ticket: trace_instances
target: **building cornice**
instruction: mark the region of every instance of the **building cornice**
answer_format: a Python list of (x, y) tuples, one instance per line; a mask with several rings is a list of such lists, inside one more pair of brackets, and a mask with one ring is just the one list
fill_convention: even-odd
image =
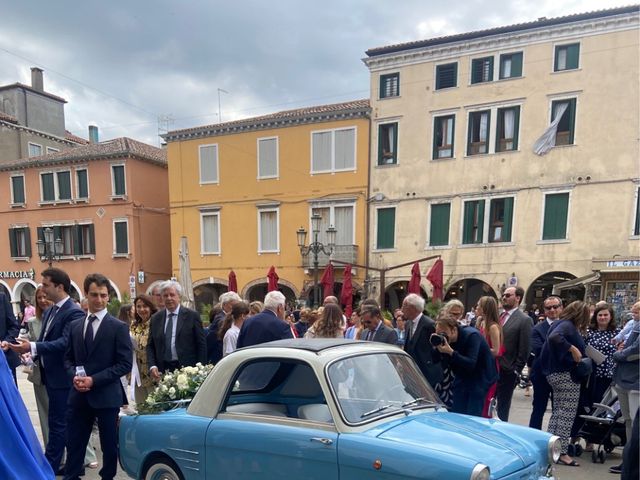
[(294, 115), (278, 117), (277, 114), (225, 123), (169, 132), (161, 137), (167, 142), (169, 142), (243, 133), (250, 131), (256, 131), (283, 128), (309, 124), (369, 118), (371, 108), (367, 106), (358, 106), (331, 111), (307, 112), (302, 112), (298, 115)]
[(474, 55), (486, 52), (504, 50), (511, 50), (534, 44), (572, 40), (590, 36), (621, 32), (640, 28), (640, 17), (637, 12), (630, 14), (586, 20), (553, 26), (548, 26), (481, 37), (477, 39), (456, 41), (431, 47), (413, 48), (377, 56), (364, 58), (363, 61), (372, 72), (429, 62), (437, 62), (468, 55)]
[(6, 127), (11, 129), (16, 130), (27, 132), (39, 137), (46, 138), (52, 140), (71, 146), (82, 145), (82, 144), (72, 141), (66, 138), (61, 137), (47, 133), (17, 124), (4, 120), (0, 120), (0, 126)]

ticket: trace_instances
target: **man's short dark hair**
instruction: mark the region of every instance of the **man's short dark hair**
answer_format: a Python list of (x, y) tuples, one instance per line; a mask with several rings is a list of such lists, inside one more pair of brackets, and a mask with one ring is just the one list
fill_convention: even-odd
[(381, 317), (381, 309), (375, 305), (374, 305), (367, 304), (360, 307), (362, 317), (366, 314), (370, 314), (373, 317)]
[(87, 294), (89, 290), (91, 284), (94, 283), (99, 287), (105, 287), (109, 288), (110, 284), (109, 279), (105, 276), (99, 273), (91, 273), (85, 278), (83, 286), (85, 294)]
[(521, 303), (524, 298), (525, 294), (525, 292), (523, 288), (519, 286), (516, 286), (515, 289), (515, 295), (521, 298), (519, 303)]
[(41, 273), (42, 277), (46, 277), (55, 285), (62, 285), (65, 292), (69, 295), (71, 291), (71, 283), (69, 275), (64, 271), (58, 268), (51, 267), (46, 269)]

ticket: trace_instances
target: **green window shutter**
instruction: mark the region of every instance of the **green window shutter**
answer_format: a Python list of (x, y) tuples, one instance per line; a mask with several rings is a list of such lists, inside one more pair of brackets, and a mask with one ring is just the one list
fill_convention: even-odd
[(73, 225), (72, 227), (73, 249), (72, 254), (79, 255), (83, 254), (82, 235), (82, 227), (79, 225)]
[(57, 172), (58, 188), (58, 195), (60, 200), (69, 200), (72, 198), (71, 191), (71, 186), (70, 171), (64, 171), (62, 172)]
[(116, 239), (115, 252), (117, 254), (128, 254), (127, 235), (127, 222), (116, 222), (114, 226), (115, 230), (115, 241)]
[(11, 257), (17, 257), (18, 255), (17, 250), (17, 246), (16, 229), (12, 228), (11, 227), (8, 231), (9, 235), (9, 239), (10, 247)]
[(640, 188), (638, 188), (637, 193), (637, 197), (635, 219), (634, 231), (634, 235), (640, 235)]
[(95, 249), (95, 232), (94, 225), (90, 223), (89, 228), (89, 241), (90, 239), (89, 245), (87, 251), (88, 254), (95, 254), (96, 250)]
[(41, 175), (42, 189), (42, 201), (55, 201), (55, 194), (53, 173), (46, 173)]
[(449, 233), (450, 211), (450, 203), (438, 204), (431, 205), (430, 239), (429, 244), (431, 246), (445, 246), (449, 244)]
[(511, 242), (512, 230), (513, 206), (515, 200), (511, 197), (504, 199), (504, 216), (503, 239), (504, 242)]
[[(464, 212), (463, 235), (463, 244), (483, 243), (484, 207), (485, 200), (480, 200), (478, 201), (469, 201), (464, 203)], [(476, 235), (474, 237), (474, 221), (476, 217), (476, 213), (478, 218)]]
[(456, 87), (457, 83), (457, 63), (450, 63), (452, 64), (438, 65), (436, 68), (436, 90), (446, 88)]
[(518, 107), (514, 107), (514, 131), (513, 144), (514, 144), (513, 151), (518, 150), (519, 130), (520, 108), (520, 106), (516, 106)]
[(438, 152), (438, 148), (440, 141), (442, 137), (442, 118), (436, 117), (434, 120), (434, 124), (432, 144), (432, 159), (438, 159), (439, 157)]
[[(510, 78), (522, 77), (523, 52), (518, 52), (511, 55), (511, 69)], [(502, 78), (502, 73), (501, 76)]]
[(572, 44), (566, 47), (567, 51), (567, 58), (566, 62), (567, 66), (567, 69), (577, 69), (579, 65), (579, 51), (580, 43)]
[(25, 253), (27, 257), (31, 257), (32, 252), (31, 245), (30, 230), (29, 226), (24, 228), (25, 240)]
[(13, 195), (13, 204), (21, 204), (25, 203), (24, 178), (23, 176), (16, 176), (12, 177), (11, 176)]
[(119, 196), (125, 195), (126, 191), (125, 186), (125, 171), (123, 165), (112, 166), (114, 189), (114, 195)]
[(549, 194), (545, 196), (545, 205), (542, 240), (562, 239), (566, 239), (566, 234), (568, 214), (568, 209), (569, 193), (561, 193), (557, 194)]
[(570, 133), (569, 138), (569, 143), (572, 144), (574, 143), (575, 129), (576, 104), (576, 99), (574, 98), (569, 100), (568, 112), (569, 116)]
[(395, 244), (395, 208), (381, 208), (377, 210), (378, 219), (377, 228), (377, 240), (376, 249), (385, 249), (394, 248)]
[(78, 198), (88, 198), (88, 183), (87, 170), (79, 170), (75, 173), (77, 173)]

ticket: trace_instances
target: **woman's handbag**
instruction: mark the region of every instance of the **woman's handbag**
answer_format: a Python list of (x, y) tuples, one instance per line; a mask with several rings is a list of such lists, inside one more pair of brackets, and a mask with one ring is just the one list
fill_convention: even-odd
[(570, 375), (573, 382), (577, 383), (581, 383), (587, 379), (591, 374), (593, 370), (593, 361), (590, 357), (585, 357), (578, 361), (570, 371)]

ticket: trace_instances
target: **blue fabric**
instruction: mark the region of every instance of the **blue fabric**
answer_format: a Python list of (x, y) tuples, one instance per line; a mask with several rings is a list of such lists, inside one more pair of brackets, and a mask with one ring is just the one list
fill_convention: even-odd
[(484, 392), (481, 397), (482, 403), (488, 389), (498, 378), (495, 360), (485, 339), (479, 331), (472, 327), (458, 327), (458, 337), (456, 342), (451, 344), (454, 351), (451, 357), (450, 362), (455, 378), (453, 382), (454, 401), (455, 405), (455, 392), (459, 388)]
[(578, 349), (584, 358), (585, 354), (585, 343), (583, 337), (573, 323), (568, 320), (555, 320), (551, 326), (548, 333), (547, 339), (543, 346), (539, 360), (542, 373), (546, 376), (553, 373), (569, 372), (576, 364), (569, 350), (573, 344)]
[(55, 478), (53, 472), (43, 453), (25, 406), (15, 384), (4, 355), (0, 355), (0, 449), (3, 453), (0, 457), (0, 478), (8, 480), (13, 479), (46, 480)]

